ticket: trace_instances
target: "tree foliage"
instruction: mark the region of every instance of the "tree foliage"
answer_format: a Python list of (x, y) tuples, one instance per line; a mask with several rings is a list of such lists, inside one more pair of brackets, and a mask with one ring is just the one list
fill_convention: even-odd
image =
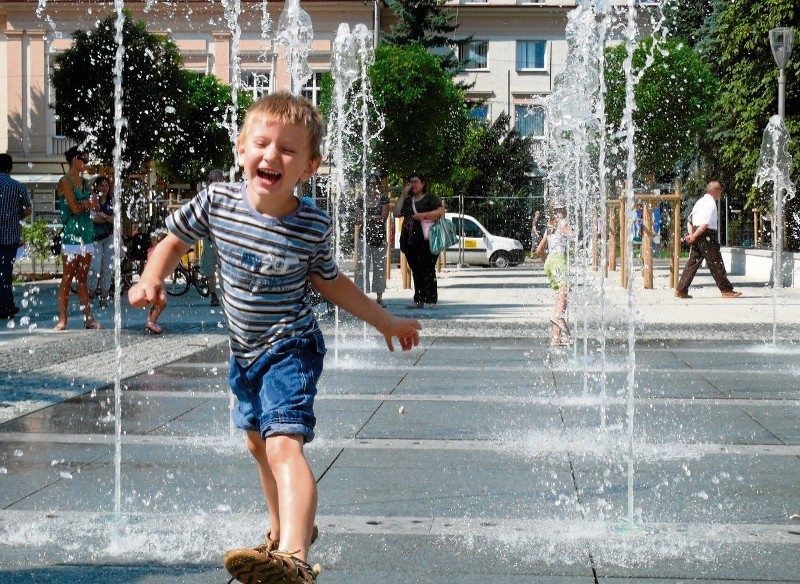
[(382, 44), (376, 49), (375, 62), (370, 70), (370, 78), (374, 93), (374, 100), (379, 110), (386, 113), (386, 126), (375, 146), (376, 160), (380, 160), (386, 170), (397, 178), (415, 171), (425, 174), (431, 181), (446, 182), (453, 172), (456, 156), (463, 142), (466, 130), (467, 118), (463, 92), (453, 82), (450, 76), (442, 70), (437, 59), (418, 43), (401, 46)]
[(510, 126), (510, 115), (503, 113), (491, 124), (476, 120), (469, 127), (464, 144), (456, 160), (456, 170), (451, 181), (453, 192), (470, 196), (510, 196), (522, 193), (527, 194), (529, 183), (528, 173), (532, 164), (531, 150), (531, 139), (521, 135)]
[[(123, 116), (127, 122), (122, 134), (124, 144), (123, 159), (128, 163), (122, 174), (137, 172), (149, 161), (160, 158), (175, 138), (177, 130), (177, 101), (184, 92), (181, 59), (176, 45), (168, 39), (148, 32), (144, 21), (134, 22), (126, 12), (123, 30), (124, 57), (122, 78), (123, 98)], [(115, 141), (114, 114), (114, 68), (117, 45), (115, 38), (115, 15), (98, 22), (93, 30), (73, 32), (73, 45), (55, 58), (52, 80), (57, 98), (53, 106), (61, 122), (64, 134), (82, 144), (106, 165), (112, 164)]]
[(458, 67), (458, 62), (454, 55), (451, 47), (453, 42), (452, 35), (459, 26), (452, 23), (454, 17), (449, 8), (445, 6), (443, 0), (389, 0), (388, 5), (397, 18), (397, 23), (391, 26), (390, 33), (386, 35), (385, 42), (400, 46), (416, 43), (431, 51), (441, 59), (443, 68), (452, 72), (456, 71)]
[[(721, 92), (714, 109), (712, 137), (718, 145), (719, 155), (729, 192), (742, 197), (746, 194), (751, 207), (763, 208), (767, 206), (764, 195), (752, 189), (763, 132), (771, 116), (777, 114), (777, 84), (778, 70), (771, 53), (768, 32), (772, 27), (785, 26), (800, 30), (800, 7), (795, 0), (772, 0), (768, 2), (753, 2), (746, 0), (731, 0), (719, 17), (719, 29), (714, 42), (719, 49), (719, 56), (715, 68), (721, 82)], [(792, 177), (796, 184), (800, 178), (800, 159), (797, 138), (800, 134), (800, 59), (795, 48), (795, 53), (786, 70), (786, 127), (795, 138), (790, 145), (790, 152), (794, 158)]]
[(663, 9), (669, 36), (676, 39), (680, 39), (694, 47), (703, 37), (702, 32), (714, 10), (714, 0), (675, 0), (665, 4)]
[[(693, 155), (697, 140), (707, 130), (710, 112), (714, 105), (717, 83), (710, 71), (691, 47), (679, 41), (669, 40), (655, 48), (653, 64), (645, 71), (635, 89), (636, 110), (633, 115), (637, 130), (635, 142), (637, 166), (641, 174), (653, 173), (659, 181), (672, 181), (676, 167), (681, 161)], [(620, 129), (625, 98), (625, 76), (622, 68), (626, 53), (624, 44), (607, 49), (605, 74), (607, 85), (606, 108), (611, 136)], [(642, 69), (651, 50), (654, 39), (645, 38), (634, 52), (633, 65), (634, 74)], [(625, 156), (620, 143), (611, 152), (619, 157)]]
[[(184, 70), (182, 73), (185, 92), (180, 95), (177, 124), (180, 130), (159, 164), (159, 172), (169, 180), (189, 183), (193, 185), (198, 181), (203, 179), (212, 168), (228, 169), (235, 163), (228, 129), (223, 124), (232, 105), (231, 88), (212, 75), (206, 75)], [(252, 101), (249, 95), (239, 91), (238, 98), (238, 120), (243, 120), (246, 110)]]

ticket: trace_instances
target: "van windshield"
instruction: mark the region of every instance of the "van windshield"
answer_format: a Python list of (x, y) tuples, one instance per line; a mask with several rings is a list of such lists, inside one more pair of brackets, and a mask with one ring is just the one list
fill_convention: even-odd
[[(463, 236), (473, 238), (482, 238), (485, 236), (483, 232), (477, 224), (470, 220), (465, 218), (463, 221)], [(461, 234), (461, 223), (462, 221), (460, 217), (453, 217), (452, 220), (454, 224), (456, 233)]]

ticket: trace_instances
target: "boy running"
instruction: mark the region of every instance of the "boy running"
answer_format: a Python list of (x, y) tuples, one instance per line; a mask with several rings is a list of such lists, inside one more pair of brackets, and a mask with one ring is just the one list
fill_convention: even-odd
[(128, 292), (132, 306), (166, 305), (163, 281), (190, 247), (204, 236), (210, 237), (218, 254), (220, 285), (230, 336), (230, 386), (239, 403), (232, 414), (234, 423), (246, 432), (246, 445), (256, 461), (271, 523), (263, 544), (254, 549), (229, 550), (224, 564), (233, 577), (244, 583), (310, 583), (316, 578), (306, 561), (312, 539), (317, 502), (316, 481), (304, 455), (303, 445), (313, 439), (315, 423), (313, 403), (325, 353), (324, 341), (309, 300), (309, 284), (334, 303), (375, 327), (385, 338), (389, 350), (393, 350), (392, 338), (396, 336), (403, 351), (419, 344), (419, 321), (393, 316), (363, 294), (349, 279), (340, 273), (331, 253), (331, 219), (316, 207), (293, 195), (294, 186), (312, 176), (321, 163), (322, 118), (309, 102), (282, 91), (259, 100), (248, 111), (236, 144), (246, 180), (240, 183), (214, 183), (167, 219), (169, 234), (155, 250), (138, 284)]

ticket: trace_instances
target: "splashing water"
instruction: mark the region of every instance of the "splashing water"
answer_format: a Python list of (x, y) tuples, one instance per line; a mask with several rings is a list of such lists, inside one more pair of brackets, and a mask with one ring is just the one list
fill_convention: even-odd
[[(114, 164), (114, 212), (116, 217), (122, 217), (122, 186), (121, 173), (123, 166), (122, 154), (124, 147), (122, 132), (128, 121), (122, 116), (123, 106), (123, 57), (124, 53), (123, 32), (125, 18), (124, 7), (124, 0), (115, 0), (114, 4), (116, 13), (115, 30), (115, 41), (117, 45), (114, 67), (114, 112), (115, 144), (113, 152)], [(116, 285), (114, 292), (114, 338), (116, 361), (116, 370), (114, 378), (115, 453), (114, 464), (115, 472), (114, 505), (114, 515), (118, 520), (121, 516), (121, 455), (122, 417), (121, 404), (122, 354), (121, 331), (122, 327), (121, 300), (122, 285)], [(121, 256), (123, 248), (120, 221), (113, 221), (115, 283), (121, 283)]]
[(784, 207), (785, 201), (794, 197), (796, 193), (796, 189), (790, 177), (792, 157), (788, 150), (788, 146), (791, 139), (784, 122), (780, 116), (776, 115), (771, 117), (764, 131), (761, 146), (757, 171), (754, 183), (755, 188), (761, 187), (770, 182), (773, 184), (773, 208), (775, 212), (775, 218), (773, 228), (774, 238), (773, 279), (773, 326), (772, 341), (774, 346), (777, 342), (777, 301), (778, 289), (784, 285), (783, 270), (783, 241)]
[(306, 11), (301, 8), (299, 0), (288, 0), (280, 17), (277, 26), (278, 30), (274, 41), (283, 48), (291, 81), (289, 89), (293, 95), (299, 95), (303, 85), (312, 77), (312, 72), (308, 64), (308, 56), (311, 52), (313, 37), (313, 28), (310, 16)]

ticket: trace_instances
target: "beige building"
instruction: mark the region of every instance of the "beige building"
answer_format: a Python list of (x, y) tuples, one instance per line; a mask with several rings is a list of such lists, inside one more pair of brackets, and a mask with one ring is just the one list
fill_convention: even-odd
[[(92, 28), (96, 22), (114, 11), (110, 2), (79, 2), (60, 0), (39, 0), (38, 4), (28, 1), (0, 1), (0, 112), (0, 151), (8, 151), (15, 159), (14, 175), (29, 183), (40, 201), (45, 190), (52, 197), (52, 185), (62, 171), (63, 153), (72, 143), (59, 133), (59, 124), (50, 105), (55, 100), (49, 74), (54, 56), (70, 46), (72, 30)], [(544, 110), (535, 106), (552, 91), (553, 79), (563, 66), (566, 54), (565, 28), (567, 12), (575, 7), (575, 1), (496, 0), (476, 1), (461, 0), (447, 2), (459, 27), (454, 38), (473, 36), (472, 42), (459, 51), (468, 64), (461, 78), (474, 84), (467, 96), (483, 102), (474, 115), (492, 120), (505, 111), (510, 113), (517, 130), (541, 139), (544, 133)], [(151, 0), (147, 2), (128, 2), (125, 6), (135, 20), (145, 20), (152, 32), (167, 35), (177, 44), (187, 68), (213, 74), (226, 83), (231, 83), (235, 36), (229, 28), (221, 2), (194, 1), (170, 2)], [(256, 95), (289, 85), (281, 53), (272, 40), (284, 2), (246, 2), (241, 3), (239, 51), (241, 90)], [(363, 24), (370, 30), (388, 31), (395, 19), (385, 3), (357, 0), (325, 1), (303, 0), (300, 5), (310, 14), (315, 35), (309, 61), (314, 74), (302, 92), (316, 102), (321, 75), (329, 69), (331, 50), (339, 23)], [(269, 31), (263, 31), (265, 5), (271, 21)], [(533, 154), (541, 156), (541, 145)]]

